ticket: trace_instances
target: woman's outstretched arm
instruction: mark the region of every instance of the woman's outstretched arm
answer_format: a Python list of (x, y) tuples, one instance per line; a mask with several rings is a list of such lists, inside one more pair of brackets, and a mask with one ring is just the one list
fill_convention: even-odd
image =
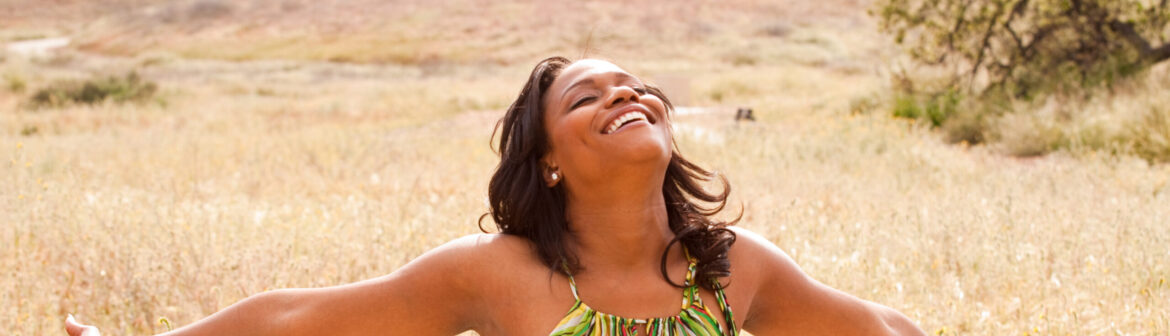
[[(398, 270), (386, 276), (350, 284), (326, 288), (274, 290), (249, 297), (204, 319), (165, 334), (170, 335), (363, 335), (371, 334), (402, 335), (453, 335), (474, 327), (475, 319), (474, 312), (481, 311), (483, 303), (479, 300), (476, 271), (483, 268), (476, 264), (477, 236), (468, 236), (445, 244), (417, 258)], [(68, 334), (90, 336), (82, 326), (69, 326), (71, 319), (66, 322)]]
[(733, 228), (738, 237), (736, 245), (743, 244), (741, 252), (757, 268), (751, 272), (756, 277), (758, 286), (744, 323), (744, 329), (757, 335), (926, 335), (923, 331), (904, 315), (894, 309), (872, 302), (863, 300), (820, 283), (803, 272), (789, 256), (765, 238), (744, 229)]

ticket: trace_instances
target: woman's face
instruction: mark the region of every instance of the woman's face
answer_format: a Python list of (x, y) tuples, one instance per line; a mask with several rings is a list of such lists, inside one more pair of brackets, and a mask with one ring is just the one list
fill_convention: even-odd
[[(671, 130), (665, 104), (660, 98), (648, 93), (644, 82), (611, 63), (599, 60), (582, 60), (565, 67), (549, 87), (544, 96), (545, 126), (550, 142), (550, 149), (544, 160), (546, 166), (558, 172), (568, 186), (613, 182), (624, 176), (636, 177), (648, 173), (663, 177), (672, 152)], [(550, 185), (558, 182), (549, 180)]]

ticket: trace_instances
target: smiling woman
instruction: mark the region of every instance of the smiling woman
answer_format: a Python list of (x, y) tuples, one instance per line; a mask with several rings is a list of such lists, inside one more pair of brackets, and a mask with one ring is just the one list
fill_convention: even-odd
[[(567, 59), (553, 57), (539, 64), (520, 96), (500, 122), (503, 131), (500, 145), (501, 163), (489, 186), (493, 217), (503, 233), (523, 236), (533, 243), (542, 262), (550, 269), (564, 269), (577, 301), (553, 334), (572, 334), (581, 330), (636, 330), (641, 324), (650, 330), (677, 330), (688, 324), (706, 327), (704, 334), (715, 334), (720, 328), (696, 294), (696, 285), (716, 292), (727, 329), (734, 330), (735, 323), (716, 278), (729, 276), (727, 253), (735, 235), (722, 224), (707, 218), (722, 209), (729, 190), (726, 185), (722, 194), (708, 194), (698, 182), (713, 175), (684, 159), (673, 147), (668, 115), (670, 103), (660, 91), (610, 63), (591, 59), (571, 64)], [(575, 250), (612, 251), (613, 234), (632, 234), (628, 250), (641, 250), (637, 254), (609, 256), (616, 259), (644, 257), (645, 252), (660, 253), (661, 280), (668, 284), (689, 289), (681, 311), (665, 311), (669, 318), (629, 319), (597, 312), (581, 301), (572, 275), (583, 270)], [(676, 283), (669, 274), (670, 246), (681, 241), (689, 268), (684, 280)], [(718, 204), (712, 208), (704, 208), (687, 197)], [(544, 180), (544, 185), (523, 182)], [(704, 281), (693, 282), (694, 274)]]
[[(169, 335), (270, 334), (334, 334), (450, 335), (472, 329), (484, 335), (738, 335), (739, 327), (759, 335), (783, 334), (864, 335), (923, 334), (905, 316), (889, 308), (834, 290), (806, 276), (783, 251), (758, 235), (710, 218), (722, 209), (730, 190), (725, 179), (721, 193), (709, 193), (699, 184), (717, 176), (682, 158), (673, 142), (669, 101), (661, 92), (610, 62), (595, 60), (570, 61), (556, 56), (540, 62), (498, 126), (501, 161), (489, 184), (490, 214), (501, 233), (475, 235), (457, 239), (425, 254), (387, 276), (329, 288), (277, 290), (253, 296)], [(66, 328), (73, 336), (97, 330), (69, 319)]]

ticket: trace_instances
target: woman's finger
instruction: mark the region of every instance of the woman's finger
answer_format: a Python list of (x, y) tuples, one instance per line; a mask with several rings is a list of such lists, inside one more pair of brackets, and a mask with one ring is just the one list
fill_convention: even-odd
[(100, 336), (100, 333), (96, 327), (92, 326), (84, 325), (77, 322), (71, 314), (69, 314), (65, 322), (66, 332), (71, 336)]

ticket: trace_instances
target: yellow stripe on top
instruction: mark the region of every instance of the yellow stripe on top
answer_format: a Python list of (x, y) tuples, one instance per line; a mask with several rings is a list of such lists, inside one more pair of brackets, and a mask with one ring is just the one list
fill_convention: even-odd
[(596, 311), (580, 300), (575, 281), (569, 272), (565, 272), (569, 279), (571, 289), (576, 302), (550, 334), (552, 336), (630, 336), (637, 335), (637, 326), (643, 326), (647, 336), (736, 336), (738, 333), (730, 307), (727, 303), (723, 289), (715, 279), (711, 279), (714, 283), (716, 290), (715, 296), (724, 315), (729, 332), (725, 334), (708, 307), (704, 305), (699, 295), (699, 287), (693, 280), (696, 265), (696, 261), (687, 254), (689, 264), (683, 291), (682, 310), (677, 316), (662, 317), (646, 319), (632, 319)]

